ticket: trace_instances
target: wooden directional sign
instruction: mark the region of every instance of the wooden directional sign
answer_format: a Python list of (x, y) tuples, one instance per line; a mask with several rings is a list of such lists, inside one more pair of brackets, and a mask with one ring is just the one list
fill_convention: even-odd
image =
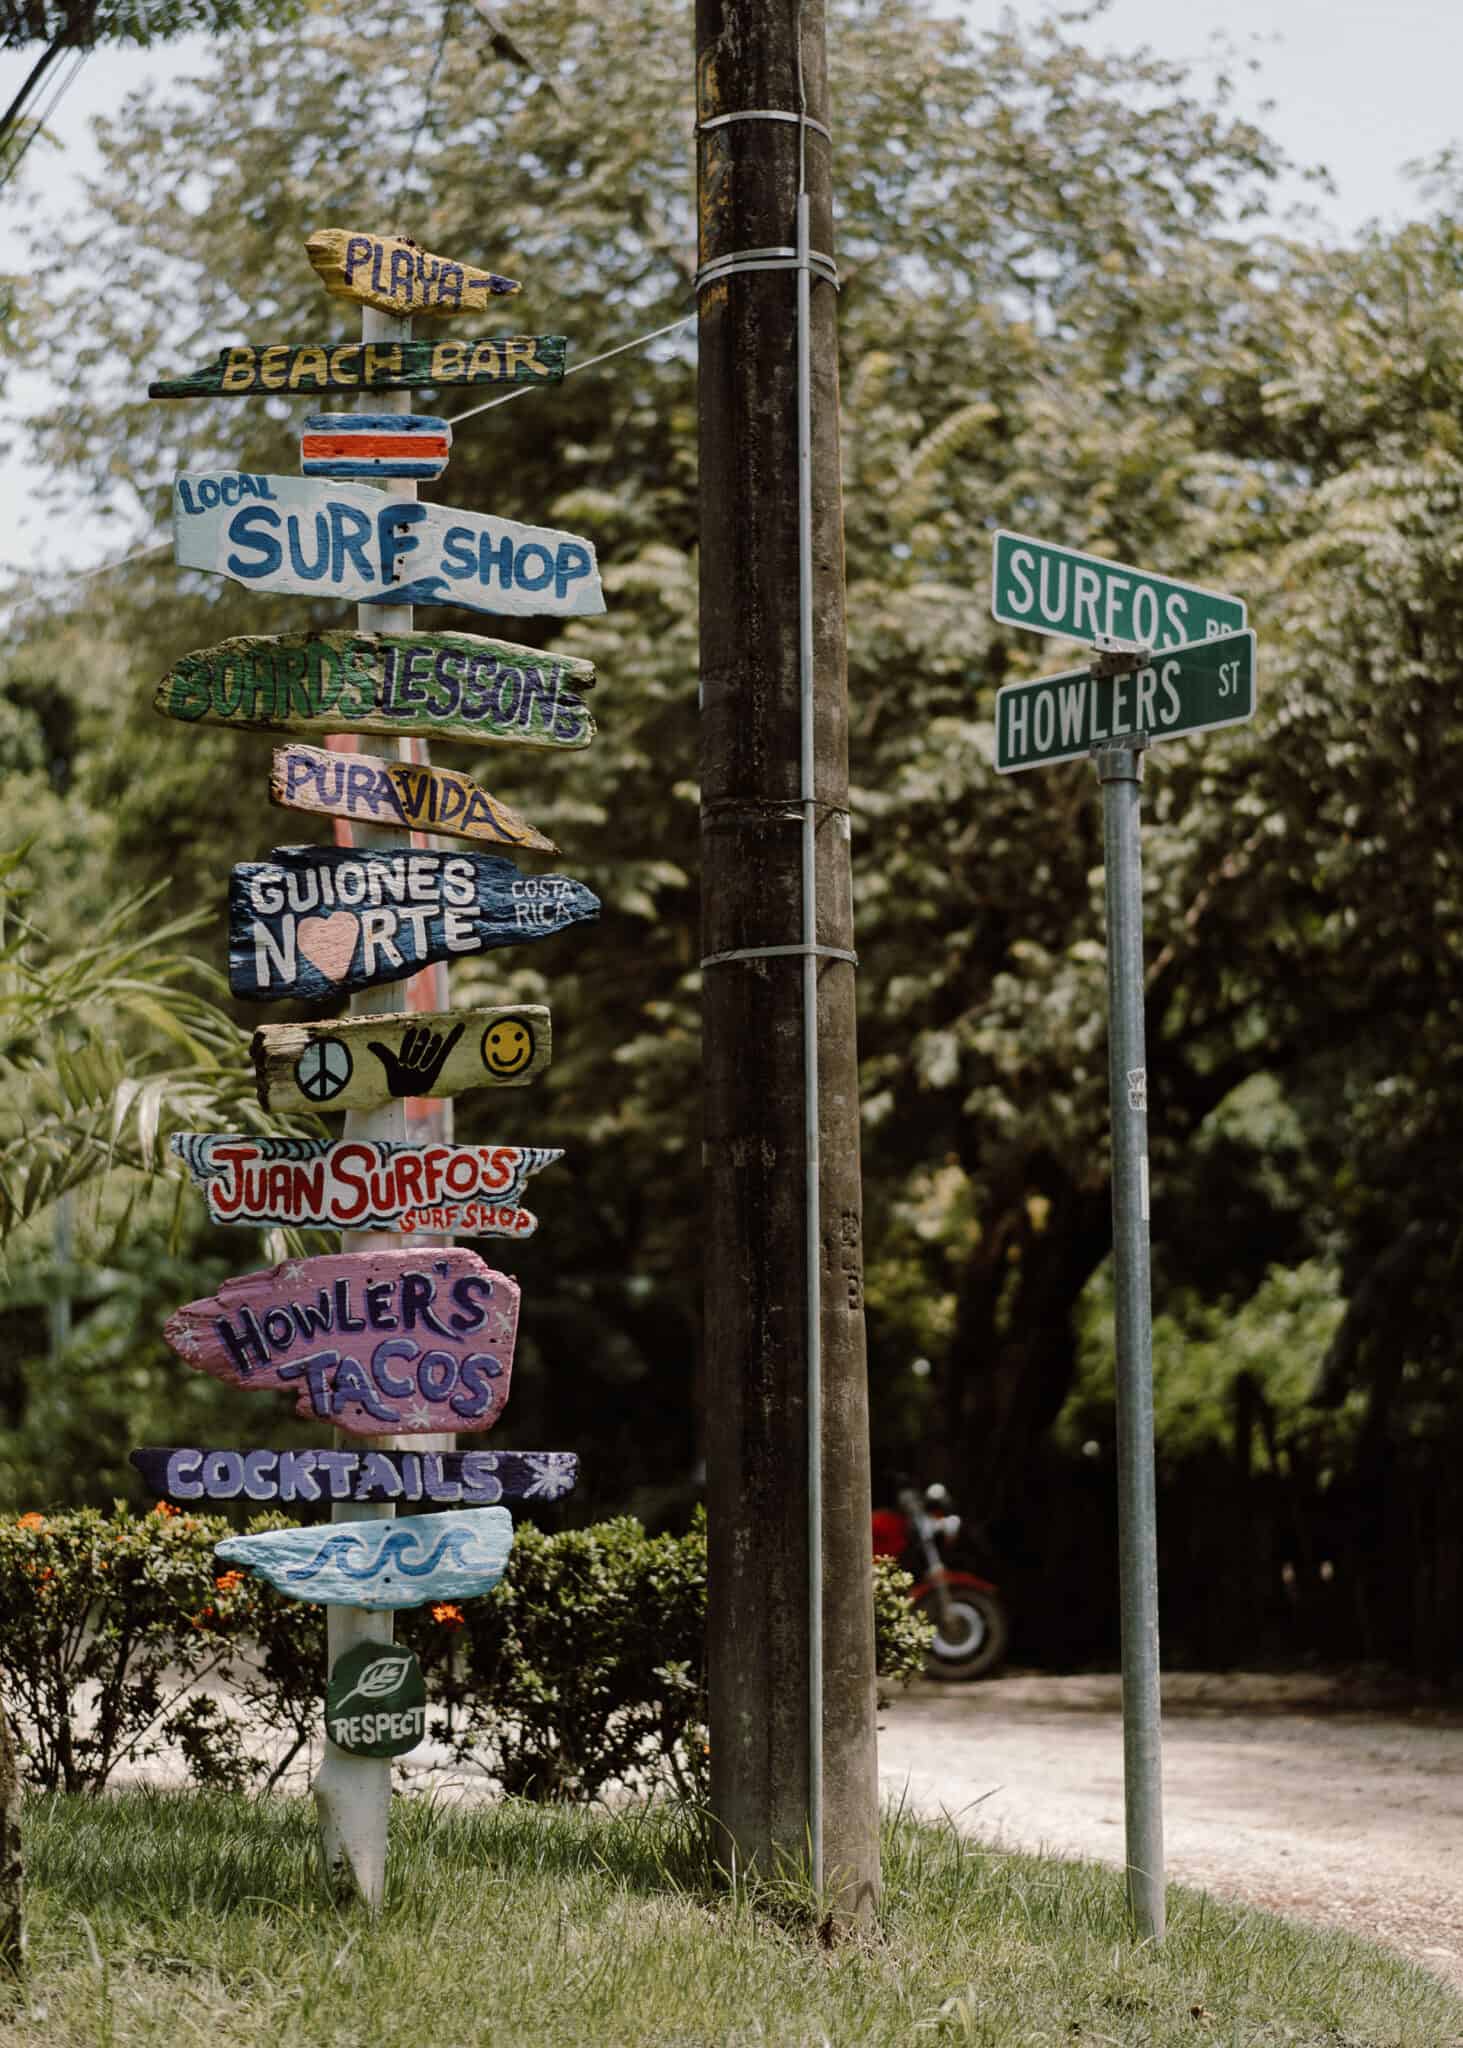
[(426, 1731), (426, 1694), (424, 1678), (414, 1653), (404, 1646), (367, 1640), (342, 1653), (331, 1671), (326, 1695), (325, 1722), (330, 1740), (350, 1754), (383, 1757), (405, 1754), (419, 1743)]
[(224, 724), (243, 729), (315, 735), (344, 732), (452, 738), (478, 744), (506, 741), (569, 749), (587, 748), (596, 729), (581, 696), (596, 680), (592, 663), (467, 634), (369, 635), (340, 631), (274, 636), (242, 636), (184, 656), (161, 681), (154, 702), (160, 714), (184, 721)]
[(1152, 650), (1167, 649), (1246, 626), (1246, 606), (1239, 599), (1124, 564), (1003, 530), (994, 534), (992, 615), (1004, 623), (1090, 641), (1100, 636), (1138, 643)]
[(265, 1025), (254, 1033), (250, 1047), (260, 1102), (266, 1110), (371, 1109), (397, 1098), (454, 1096), (476, 1086), (523, 1086), (550, 1064), (552, 1045), (550, 1012), (545, 1006), (527, 1006), (359, 1017), (331, 1022)]
[(360, 1436), (487, 1430), (499, 1419), (508, 1397), (519, 1306), (518, 1285), (465, 1248), (424, 1247), (419, 1250), (381, 1250), (294, 1261), (224, 1281), (217, 1296), (188, 1303), (164, 1322), (165, 1341), (187, 1364), (234, 1386), (296, 1392), (296, 1413)]
[(174, 555), (178, 565), (224, 575), (254, 590), (389, 605), (441, 604), (506, 615), (578, 616), (605, 611), (593, 543), (565, 532), (397, 497), (364, 485), (227, 471), (180, 475), (173, 484)]
[(483, 310), (494, 298), (515, 295), (523, 288), (514, 280), (426, 252), (410, 238), (373, 235), (328, 228), (312, 234), (305, 243), (306, 254), (329, 293), (393, 314), (438, 317)]
[(556, 852), (556, 845), (469, 777), (446, 769), (389, 761), (358, 753), (333, 752), (296, 743), (274, 752), (269, 794), (275, 805), (291, 810), (468, 839)]
[(528, 1235), (535, 1221), (520, 1205), (530, 1177), (564, 1156), (561, 1149), (487, 1144), (464, 1146), (396, 1140), (329, 1140), (177, 1133), (170, 1144), (207, 1200), (210, 1218), (215, 1224), (313, 1226), (344, 1230), (430, 1231), (460, 1235)]
[(1086, 756), (1097, 742), (1142, 734), (1150, 742), (1180, 738), (1194, 732), (1245, 722), (1253, 716), (1255, 699), (1255, 633), (1244, 630), (1173, 649), (1133, 674), (1096, 678), (1085, 668), (1003, 687), (996, 696), (996, 770), (1005, 773)]
[(397, 479), (428, 481), (439, 477), (447, 467), (453, 435), (447, 420), (422, 414), (315, 414), (306, 419), (300, 440), (301, 472), (306, 476), (370, 482)]
[(179, 1503), (247, 1501), (263, 1506), (341, 1501), (480, 1506), (507, 1500), (557, 1501), (576, 1484), (578, 1460), (574, 1453), (554, 1451), (430, 1452), (395, 1449), (231, 1449), (144, 1447), (129, 1455), (153, 1496)]
[(567, 345), (564, 335), (517, 336), (464, 340), (413, 340), (294, 345), (285, 343), (249, 344), (222, 349), (214, 360), (178, 378), (157, 380), (148, 385), (148, 397), (163, 400), (218, 396), (239, 397), (279, 394), (306, 397), (333, 391), (385, 390), (560, 382), (565, 374)]
[(488, 1591), (501, 1579), (512, 1543), (512, 1517), (504, 1507), (488, 1507), (378, 1521), (284, 1529), (226, 1538), (215, 1546), (215, 1555), (227, 1564), (248, 1568), (287, 1595), (304, 1601), (379, 1609), (411, 1608), (434, 1602), (456, 1602)]
[(356, 850), (299, 846), (275, 848), (267, 861), (236, 864), (229, 884), (229, 982), (234, 996), (250, 1001), (317, 1000), (402, 979), (437, 961), (451, 961), (519, 942), (541, 939), (599, 916), (600, 900), (583, 884), (562, 874), (525, 877), (504, 856), (462, 852), (447, 854), (415, 850)]

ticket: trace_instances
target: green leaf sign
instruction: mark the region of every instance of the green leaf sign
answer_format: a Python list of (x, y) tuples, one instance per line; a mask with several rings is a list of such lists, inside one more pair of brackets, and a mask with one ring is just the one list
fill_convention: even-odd
[(422, 1672), (413, 1651), (402, 1646), (367, 1640), (339, 1657), (329, 1679), (325, 1707), (327, 1734), (337, 1747), (356, 1755), (381, 1758), (402, 1755), (417, 1746), (425, 1734), (426, 1691)]

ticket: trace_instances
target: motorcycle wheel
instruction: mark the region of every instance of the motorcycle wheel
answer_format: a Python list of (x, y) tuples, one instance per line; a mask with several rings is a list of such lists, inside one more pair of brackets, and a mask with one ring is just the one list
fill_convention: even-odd
[(1004, 1659), (1008, 1630), (1004, 1609), (997, 1595), (972, 1588), (958, 1587), (949, 1589), (949, 1631), (941, 1621), (939, 1593), (932, 1588), (914, 1602), (915, 1608), (932, 1622), (937, 1633), (924, 1661), (926, 1676), (947, 1681), (965, 1681), (990, 1675)]

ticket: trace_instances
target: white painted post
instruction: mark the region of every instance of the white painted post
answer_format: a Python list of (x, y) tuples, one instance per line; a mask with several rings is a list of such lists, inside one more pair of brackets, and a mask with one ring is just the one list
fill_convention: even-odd
[[(356, 1756), (338, 1748), (327, 1736), (324, 1757), (314, 1785), (326, 1879), (338, 1896), (357, 1894), (372, 1913), (379, 1909), (384, 1892), (392, 1759)], [(395, 1621), (391, 1613), (334, 1605), (327, 1607), (328, 1666), (332, 1670), (340, 1657), (363, 1640), (392, 1641)], [(346, 1113), (345, 1137), (366, 1139), (404, 1139), (407, 1134), (406, 1100), (396, 1099), (378, 1110)], [(371, 633), (409, 633), (414, 626), (412, 606), (358, 606), (358, 630)], [(407, 1007), (406, 980), (357, 994), (350, 1002), (351, 1015), (400, 1013)], [(410, 339), (411, 319), (362, 307), (362, 341)], [(394, 1517), (394, 1505), (339, 1502), (332, 1505), (333, 1522), (373, 1520)], [(360, 409), (411, 412), (412, 393), (405, 391), (361, 393)], [(351, 1252), (413, 1241), (374, 1233), (342, 1232), (342, 1251)], [(354, 828), (357, 845), (401, 845), (399, 832), (358, 824)], [(397, 1437), (362, 1438), (335, 1432), (336, 1445), (356, 1449), (397, 1447)], [(391, 480), (383, 487), (395, 497), (416, 498), (415, 480)], [(410, 741), (397, 742), (398, 758), (409, 758)]]

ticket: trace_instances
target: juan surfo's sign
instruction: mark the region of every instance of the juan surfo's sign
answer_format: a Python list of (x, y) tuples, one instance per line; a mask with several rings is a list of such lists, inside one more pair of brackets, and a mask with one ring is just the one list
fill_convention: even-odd
[(561, 1149), (485, 1144), (466, 1146), (391, 1140), (327, 1140), (179, 1133), (171, 1138), (172, 1151), (185, 1163), (195, 1185), (206, 1195), (211, 1221), (222, 1224), (320, 1226), (344, 1230), (442, 1230), (464, 1235), (530, 1235), (534, 1219), (520, 1206), (530, 1177), (563, 1156)]
[(546, 938), (571, 925), (598, 918), (600, 901), (583, 883), (561, 875), (522, 876), (510, 860), (494, 855), (288, 847), (275, 849), (269, 861), (235, 865), (229, 885), (229, 980), (233, 995), (246, 1000), (318, 999), (401, 979), (425, 966), (522, 941)]
[(568, 616), (598, 613), (606, 609), (592, 543), (571, 534), (397, 497), (369, 486), (277, 475), (225, 472), (183, 474), (175, 479), (173, 510), (175, 558), (179, 565), (221, 574), (257, 590), (393, 605), (447, 604), (495, 614)]

